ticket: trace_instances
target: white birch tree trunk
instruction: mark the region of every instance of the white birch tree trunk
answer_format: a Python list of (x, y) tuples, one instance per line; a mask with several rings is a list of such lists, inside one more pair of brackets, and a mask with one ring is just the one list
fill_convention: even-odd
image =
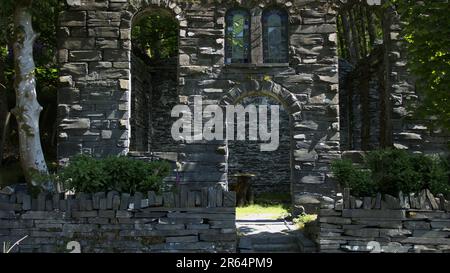
[(35, 65), (33, 57), (33, 48), (34, 42), (37, 36), (32, 27), (32, 16), (31, 14), (32, 0), (18, 0), (15, 4), (14, 19), (14, 33), (15, 31), (14, 46), (15, 74), (16, 106), (12, 111), (16, 118), (18, 124), (19, 146), (21, 165), (28, 183), (29, 182), (34, 186), (39, 186), (48, 191), (53, 191), (53, 185), (50, 181), (40, 185), (33, 177), (33, 172), (38, 172), (42, 174), (48, 174), (47, 166), (44, 157), (41, 144), (39, 130), (39, 119), (42, 109), (37, 100), (35, 73)]

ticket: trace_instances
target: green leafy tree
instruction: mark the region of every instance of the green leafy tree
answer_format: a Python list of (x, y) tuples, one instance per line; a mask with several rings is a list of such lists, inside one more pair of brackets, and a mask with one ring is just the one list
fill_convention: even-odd
[[(17, 125), (17, 136), (19, 140), (19, 150), (22, 169), (28, 182), (36, 186), (33, 176), (33, 172), (48, 173), (47, 166), (42, 149), (41, 140), (40, 119), (42, 107), (38, 100), (38, 90), (49, 92), (50, 86), (55, 86), (57, 72), (55, 68), (56, 61), (54, 57), (56, 41), (55, 35), (56, 9), (59, 5), (57, 0), (43, 1), (21, 0), (14, 1), (10, 0), (1, 0), (1, 14), (0, 27), (2, 34), (0, 39), (1, 59), (0, 65), (2, 68), (0, 72), (2, 109), (0, 117), (2, 142), (1, 140), (2, 152), (5, 136), (5, 131), (8, 126), (8, 116), (9, 112), (14, 114)], [(41, 185), (47, 190), (53, 190), (52, 184)], [(15, 92), (13, 103), (9, 102), (10, 95)], [(51, 96), (56, 102), (56, 91)], [(37, 25), (37, 32), (33, 27)], [(13, 110), (11, 104), (15, 105)], [(53, 85), (48, 83), (53, 81)], [(42, 81), (39, 79), (47, 79)]]
[(429, 119), (431, 118), (432, 125), (450, 130), (450, 15), (450, 5), (448, 1), (425, 0), (424, 1), (406, 0), (392, 0), (396, 6), (401, 18), (404, 23), (403, 32), (407, 47), (408, 55), (408, 64), (411, 71), (417, 78), (416, 84), (418, 93), (421, 98), (418, 109), (415, 111), (419, 117)]
[(133, 47), (146, 53), (151, 59), (163, 59), (176, 56), (178, 52), (178, 22), (171, 14), (164, 10), (158, 10), (158, 12), (153, 12), (149, 14), (144, 14), (144, 16), (137, 21), (132, 30)]

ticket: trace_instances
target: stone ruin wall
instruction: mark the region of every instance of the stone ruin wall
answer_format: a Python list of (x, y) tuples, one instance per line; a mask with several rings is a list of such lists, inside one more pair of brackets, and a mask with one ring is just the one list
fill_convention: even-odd
[[(224, 65), (224, 17), (227, 10), (232, 6), (229, 2), (213, 5), (203, 5), (203, 15), (201, 21), (195, 9), (187, 9), (186, 14), (192, 14), (187, 22), (192, 21), (192, 28), (188, 22), (187, 39), (180, 39), (180, 93), (188, 104), (192, 104), (193, 95), (201, 95), (211, 103), (223, 102), (233, 104), (248, 96), (268, 95), (274, 98), (285, 107), (291, 118), (289, 139), (293, 142), (289, 152), (292, 159), (290, 165), (290, 179), (295, 200), (299, 201), (305, 193), (315, 194), (332, 190), (333, 185), (327, 178), (327, 170), (330, 157), (338, 155), (338, 128), (331, 125), (337, 121), (337, 99), (337, 62), (335, 50), (333, 13), (329, 13), (320, 3), (309, 3), (302, 1), (277, 3), (282, 7), (288, 10), (290, 15), (290, 64), (262, 64), (261, 33), (258, 29), (262, 10), (270, 2), (243, 1), (241, 6), (249, 9), (252, 15), (252, 64)], [(194, 156), (191, 152), (185, 153), (189, 162), (189, 157), (203, 159), (193, 163), (200, 168), (205, 165), (211, 166), (211, 159), (215, 164), (220, 163), (220, 168), (228, 168), (226, 162), (231, 153), (227, 152), (221, 160), (219, 156), (208, 157), (201, 147)], [(220, 176), (219, 182), (227, 182), (228, 176), (220, 171), (208, 174), (206, 181)], [(184, 50), (183, 43), (190, 44)], [(322, 144), (317, 150), (318, 143)]]
[(382, 138), (384, 135), (381, 129), (386, 129), (385, 111), (382, 107), (385, 103), (381, 95), (384, 91), (384, 74), (383, 53), (383, 48), (379, 45), (370, 56), (362, 60), (355, 68), (344, 60), (340, 60), (340, 101), (341, 105), (340, 109), (341, 135), (341, 150), (371, 150), (385, 146), (387, 145)]
[[(229, 141), (228, 145), (229, 155), (228, 174), (232, 175), (242, 171), (247, 173), (251, 173), (257, 176), (251, 179), (252, 189), (256, 197), (264, 194), (275, 195), (282, 194), (283, 197), (287, 196), (287, 202), (291, 191), (290, 170), (290, 148), (291, 144), (289, 115), (278, 102), (272, 99), (264, 97), (249, 97), (240, 102), (244, 107), (249, 104), (258, 105), (279, 105), (279, 131), (280, 135), (279, 142), (279, 146), (276, 151), (264, 152), (260, 152), (260, 144), (265, 142), (259, 141)], [(229, 184), (233, 183), (237, 180), (230, 177)], [(270, 110), (269, 110), (267, 119), (270, 120)], [(247, 120), (247, 127), (249, 125)]]
[(443, 196), (435, 197), (429, 191), (425, 190), (417, 195), (401, 195), (397, 197), (379, 194), (375, 197), (356, 198), (346, 192), (335, 200), (323, 200), (318, 219), (319, 226), (315, 234), (320, 253), (339, 253), (343, 252), (362, 253), (370, 252), (375, 253), (450, 253), (450, 202), (445, 200)]
[[(328, 176), (328, 167), (331, 160), (339, 157), (338, 90), (335, 13), (320, 2), (302, 1), (242, 1), (241, 6), (250, 10), (254, 21), (252, 25), (257, 26), (264, 7), (274, 4), (286, 9), (290, 15), (290, 64), (262, 64), (261, 31), (256, 27), (252, 30), (253, 64), (224, 65), (224, 17), (227, 10), (235, 5), (234, 1), (190, 3), (183, 1), (126, 1), (109, 0), (96, 1), (86, 0), (81, 1), (66, 1), (66, 11), (61, 13), (59, 23), (59, 60), (61, 64), (61, 87), (59, 91), (59, 120), (58, 155), (61, 163), (67, 162), (69, 156), (82, 152), (96, 156), (127, 154), (130, 148), (131, 80), (130, 70), (131, 46), (130, 32), (133, 18), (146, 10), (157, 7), (171, 10), (180, 22), (178, 82), (178, 103), (192, 105), (194, 96), (202, 96), (204, 103), (233, 103), (239, 99), (254, 93), (273, 97), (283, 105), (291, 118), (290, 178), (295, 202), (318, 202), (314, 195), (330, 192), (335, 188)], [(188, 183), (194, 189), (219, 183), (226, 187), (228, 167), (227, 141), (198, 141), (194, 143), (180, 143), (177, 157), (183, 164), (182, 183)]]
[[(242, 0), (240, 6), (249, 9), (252, 15), (252, 63), (224, 65), (224, 17), (227, 10), (235, 6), (235, 1), (208, 1), (196, 2), (157, 0), (85, 0), (79, 1), (67, 0), (59, 19), (59, 51), (58, 58), (61, 65), (60, 87), (58, 93), (59, 110), (58, 157), (61, 163), (66, 163), (69, 157), (81, 152), (95, 156), (116, 155), (126, 155), (130, 150), (132, 112), (131, 39), (131, 28), (134, 19), (155, 8), (163, 8), (172, 12), (179, 22), (179, 50), (177, 74), (176, 103), (192, 106), (195, 97), (200, 95), (207, 104), (233, 104), (248, 96), (270, 96), (281, 104), (290, 117), (290, 147), (289, 151), (291, 191), (294, 203), (319, 205), (320, 194), (331, 195), (337, 189), (329, 174), (329, 163), (341, 156), (340, 144), (338, 62), (336, 46), (336, 12), (323, 1), (270, 1)], [(402, 44), (398, 17), (393, 10), (387, 9), (385, 21), (386, 30), (383, 55), (385, 92), (378, 95), (385, 104), (378, 106), (385, 111), (386, 120), (393, 120), (382, 127), (382, 123), (369, 132), (369, 136), (380, 132), (379, 142), (414, 151), (443, 151), (448, 138), (436, 132), (430, 133), (420, 122), (407, 120), (406, 103), (417, 98), (412, 78), (406, 70), (406, 57)], [(181, 184), (188, 184), (194, 189), (217, 184), (227, 187), (229, 154), (227, 141), (193, 141), (173, 144), (165, 143), (149, 145), (159, 151), (170, 150), (176, 152), (174, 158), (182, 163)], [(290, 15), (289, 26), (290, 55), (288, 64), (262, 64), (262, 42), (260, 24), (263, 8), (273, 4), (286, 9)], [(166, 131), (157, 131), (155, 140), (171, 138)], [(158, 126), (165, 122), (151, 118)], [(377, 137), (368, 137), (368, 142), (377, 141)], [(370, 93), (372, 100), (376, 100), (376, 93)], [(371, 112), (368, 119), (375, 120)], [(375, 83), (371, 80), (369, 86)]]
[(165, 60), (158, 64), (152, 64), (150, 67), (153, 78), (154, 93), (151, 99), (152, 107), (151, 115), (152, 119), (150, 147), (150, 151), (161, 152), (180, 152), (179, 143), (173, 140), (171, 136), (171, 125), (176, 119), (171, 117), (171, 111), (173, 107), (179, 103), (178, 96), (178, 72), (177, 74), (178, 57)]
[(225, 192), (220, 188), (205, 188), (200, 191), (190, 191), (184, 187), (179, 189), (179, 193), (167, 192), (157, 195), (153, 192), (129, 194), (113, 192), (102, 192), (93, 194), (61, 195), (57, 194), (53, 195), (40, 194), (35, 198), (22, 192), (10, 195), (0, 194), (0, 241), (13, 243), (27, 236), (12, 252), (67, 253), (73, 251), (71, 245), (79, 244), (81, 253), (127, 253), (172, 252), (232, 253), (236, 252), (235, 203), (235, 192)]
[(134, 54), (131, 54), (131, 82), (132, 86), (131, 101), (131, 109), (130, 128), (131, 126), (130, 147), (130, 151), (138, 151), (147, 152), (150, 148), (150, 143), (152, 118), (153, 106), (150, 102), (154, 91), (153, 84), (153, 79), (150, 71), (150, 67), (145, 63), (145, 61)]
[[(414, 119), (408, 111), (407, 104), (417, 99), (414, 86), (409, 86), (410, 89), (403, 89), (395, 91), (386, 97), (387, 88), (385, 79), (386, 71), (386, 65), (383, 58), (386, 49), (384, 45), (378, 45), (368, 58), (363, 59), (354, 67), (345, 61), (340, 59), (340, 103), (341, 151), (367, 151), (392, 146), (401, 149), (429, 154), (448, 154), (448, 144), (449, 134), (439, 130), (429, 130), (426, 125), (426, 121)], [(396, 84), (394, 88), (400, 88)], [(391, 119), (393, 122), (391, 127)]]
[(130, 127), (131, 131), (130, 142), (130, 151), (144, 154), (150, 152), (157, 152), (163, 157), (167, 158), (167, 156), (162, 156), (161, 153), (173, 153), (178, 151), (178, 144), (171, 137), (171, 124), (177, 119), (171, 118), (171, 110), (177, 103), (177, 97), (177, 59), (171, 58), (157, 61), (153, 61), (147, 56), (137, 52), (131, 54), (131, 106)]

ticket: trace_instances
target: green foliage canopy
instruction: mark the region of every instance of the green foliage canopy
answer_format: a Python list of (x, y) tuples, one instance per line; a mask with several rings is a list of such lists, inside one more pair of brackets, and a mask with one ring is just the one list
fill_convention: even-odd
[[(54, 159), (56, 152), (55, 146), (53, 142), (55, 138), (53, 137), (56, 119), (57, 82), (58, 76), (58, 66), (56, 57), (57, 53), (57, 37), (56, 33), (58, 16), (61, 9), (61, 1), (55, 0), (48, 0), (44, 1), (34, 0), (31, 11), (33, 28), (38, 35), (33, 48), (34, 58), (36, 68), (35, 73), (37, 85), (37, 92), (38, 100), (44, 109), (41, 115), (41, 137), (45, 154), (48, 159)], [(7, 101), (8, 106), (8, 110), (14, 107), (15, 101), (14, 78), (15, 80), (13, 52), (12, 45), (14, 41), (14, 28), (13, 23), (14, 7), (20, 1), (10, 0), (0, 0), (0, 64), (3, 69), (3, 75), (0, 75), (0, 83), (7, 89), (0, 89)], [(13, 126), (9, 142), (14, 143), (17, 141)]]
[(178, 21), (168, 12), (164, 10), (159, 10), (143, 15), (132, 28), (132, 37), (133, 47), (139, 49), (147, 54), (150, 58), (159, 59), (164, 59), (176, 56), (178, 52)]
[(409, 67), (411, 71), (417, 78), (417, 90), (420, 95), (421, 99), (418, 109), (414, 111), (422, 118), (427, 118), (431, 117), (432, 125), (450, 130), (450, 5), (448, 1), (442, 0), (426, 0), (422, 1), (408, 0), (391, 0), (397, 7), (404, 25), (402, 29), (404, 37), (407, 43)]

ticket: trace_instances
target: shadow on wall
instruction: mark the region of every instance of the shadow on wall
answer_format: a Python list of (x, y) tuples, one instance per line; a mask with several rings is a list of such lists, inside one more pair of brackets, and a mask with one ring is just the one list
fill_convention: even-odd
[(177, 91), (178, 83), (178, 22), (169, 9), (153, 8), (136, 15), (132, 31), (132, 60), (131, 75), (132, 79), (131, 102), (131, 137), (130, 150), (140, 152), (177, 152), (177, 144), (172, 140), (170, 131), (173, 118), (170, 116), (171, 110), (178, 102), (178, 95)]
[[(280, 107), (279, 138), (279, 146), (277, 150), (272, 152), (264, 151), (260, 151), (260, 144), (265, 142), (260, 140), (256, 141), (244, 140), (246, 141), (229, 141), (229, 166), (228, 173), (231, 175), (241, 172), (255, 174), (251, 181), (252, 188), (256, 196), (266, 193), (273, 193), (284, 194), (285, 196), (290, 194), (290, 137), (289, 116), (281, 105)], [(260, 106), (264, 106), (279, 105), (279, 103), (272, 98), (266, 97), (247, 97), (238, 103), (245, 107), (249, 105)], [(250, 126), (258, 128), (259, 120), (257, 124), (249, 123), (248, 117), (246, 120), (246, 132), (249, 132)], [(270, 121), (270, 110), (268, 110), (268, 121)], [(268, 127), (271, 130), (269, 122)], [(235, 125), (235, 131), (237, 130)]]

